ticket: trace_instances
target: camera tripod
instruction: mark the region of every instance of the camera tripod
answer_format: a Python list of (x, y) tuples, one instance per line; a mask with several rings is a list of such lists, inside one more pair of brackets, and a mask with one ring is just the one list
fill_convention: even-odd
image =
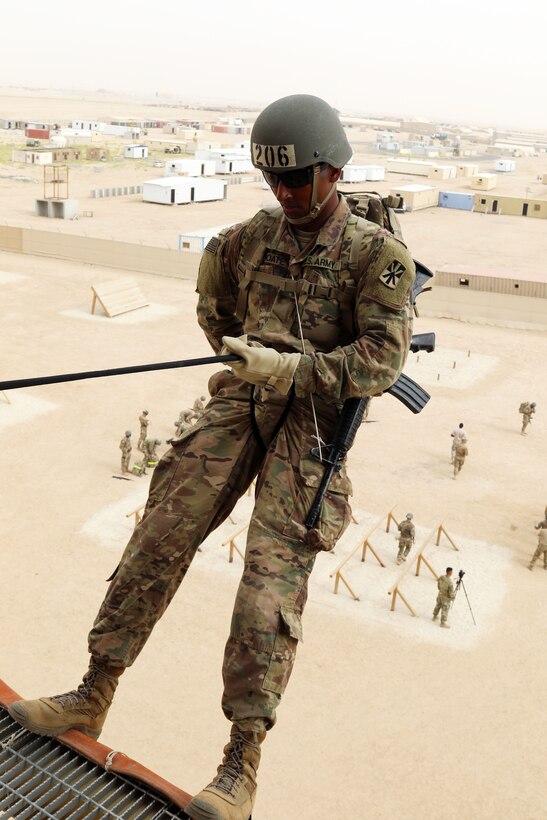
[(469, 609), (474, 625), (476, 625), (476, 623), (466, 590), (463, 580), (465, 573), (463, 570), (460, 570), (458, 574), (459, 577), (456, 583), (455, 597), (454, 598), (453, 604), (455, 604), (457, 594), (458, 594), (460, 587), (463, 589)]

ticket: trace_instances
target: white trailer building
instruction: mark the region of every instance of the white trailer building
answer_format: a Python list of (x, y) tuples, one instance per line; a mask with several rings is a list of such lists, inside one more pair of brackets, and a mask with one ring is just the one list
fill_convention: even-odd
[(193, 202), (200, 202), (226, 199), (226, 184), (225, 180), (207, 179), (196, 177), (172, 176), (147, 181), (143, 183), (143, 201), (161, 204), (175, 205)]
[(148, 157), (148, 148), (146, 145), (138, 144), (130, 144), (124, 147), (124, 158), (142, 159)]
[(216, 164), (214, 160), (184, 159), (177, 160), (169, 160), (165, 162), (165, 177), (170, 176), (183, 175), (195, 177), (200, 176), (205, 177), (215, 175), (215, 168)]
[(179, 235), (178, 250), (185, 252), (203, 253), (208, 242), (211, 238), (216, 236), (225, 228), (230, 227), (230, 224), (204, 228), (194, 231), (190, 231)]
[(495, 172), (508, 172), (510, 173), (515, 171), (516, 165), (515, 160), (511, 159), (499, 159), (495, 161)]
[(350, 163), (342, 169), (340, 180), (344, 182), (361, 182), (377, 180), (383, 180), (385, 177), (385, 170), (382, 166), (372, 165), (355, 165)]

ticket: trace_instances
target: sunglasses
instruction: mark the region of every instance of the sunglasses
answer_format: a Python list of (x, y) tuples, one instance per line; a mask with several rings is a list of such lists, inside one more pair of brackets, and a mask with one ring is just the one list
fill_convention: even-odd
[[(314, 164), (301, 169), (297, 169), (290, 171), (278, 174), (269, 171), (261, 170), (266, 181), (272, 189), (276, 189), (281, 181), (285, 187), (292, 189), (303, 187), (312, 183), (314, 170)], [(328, 163), (320, 163), (319, 166), (320, 171), (327, 167)]]

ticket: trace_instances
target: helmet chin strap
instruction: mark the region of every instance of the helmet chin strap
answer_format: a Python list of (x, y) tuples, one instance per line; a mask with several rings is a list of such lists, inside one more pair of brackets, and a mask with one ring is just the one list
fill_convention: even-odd
[(333, 182), (329, 191), (321, 203), (317, 201), (318, 178), (320, 171), (320, 165), (316, 164), (313, 169), (312, 189), (310, 203), (310, 209), (305, 217), (297, 218), (291, 218), (287, 215), (284, 216), (291, 225), (302, 225), (311, 223), (316, 219), (332, 196), (336, 190), (336, 182)]

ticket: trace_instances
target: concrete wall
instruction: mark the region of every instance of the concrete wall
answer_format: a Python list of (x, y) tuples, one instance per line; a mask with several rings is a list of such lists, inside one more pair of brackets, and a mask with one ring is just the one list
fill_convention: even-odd
[(435, 317), (452, 318), (472, 323), (480, 323), (506, 327), (547, 330), (547, 312), (545, 299), (488, 292), (472, 291), (434, 285), (432, 291), (422, 296), (419, 305), (420, 315), (424, 317), (430, 316)]
[(166, 248), (74, 235), (66, 235), (55, 231), (39, 230), (0, 225), (0, 250), (44, 256), (138, 272), (143, 272), (185, 279), (196, 280), (199, 258), (191, 254), (182, 254), (177, 249)]

